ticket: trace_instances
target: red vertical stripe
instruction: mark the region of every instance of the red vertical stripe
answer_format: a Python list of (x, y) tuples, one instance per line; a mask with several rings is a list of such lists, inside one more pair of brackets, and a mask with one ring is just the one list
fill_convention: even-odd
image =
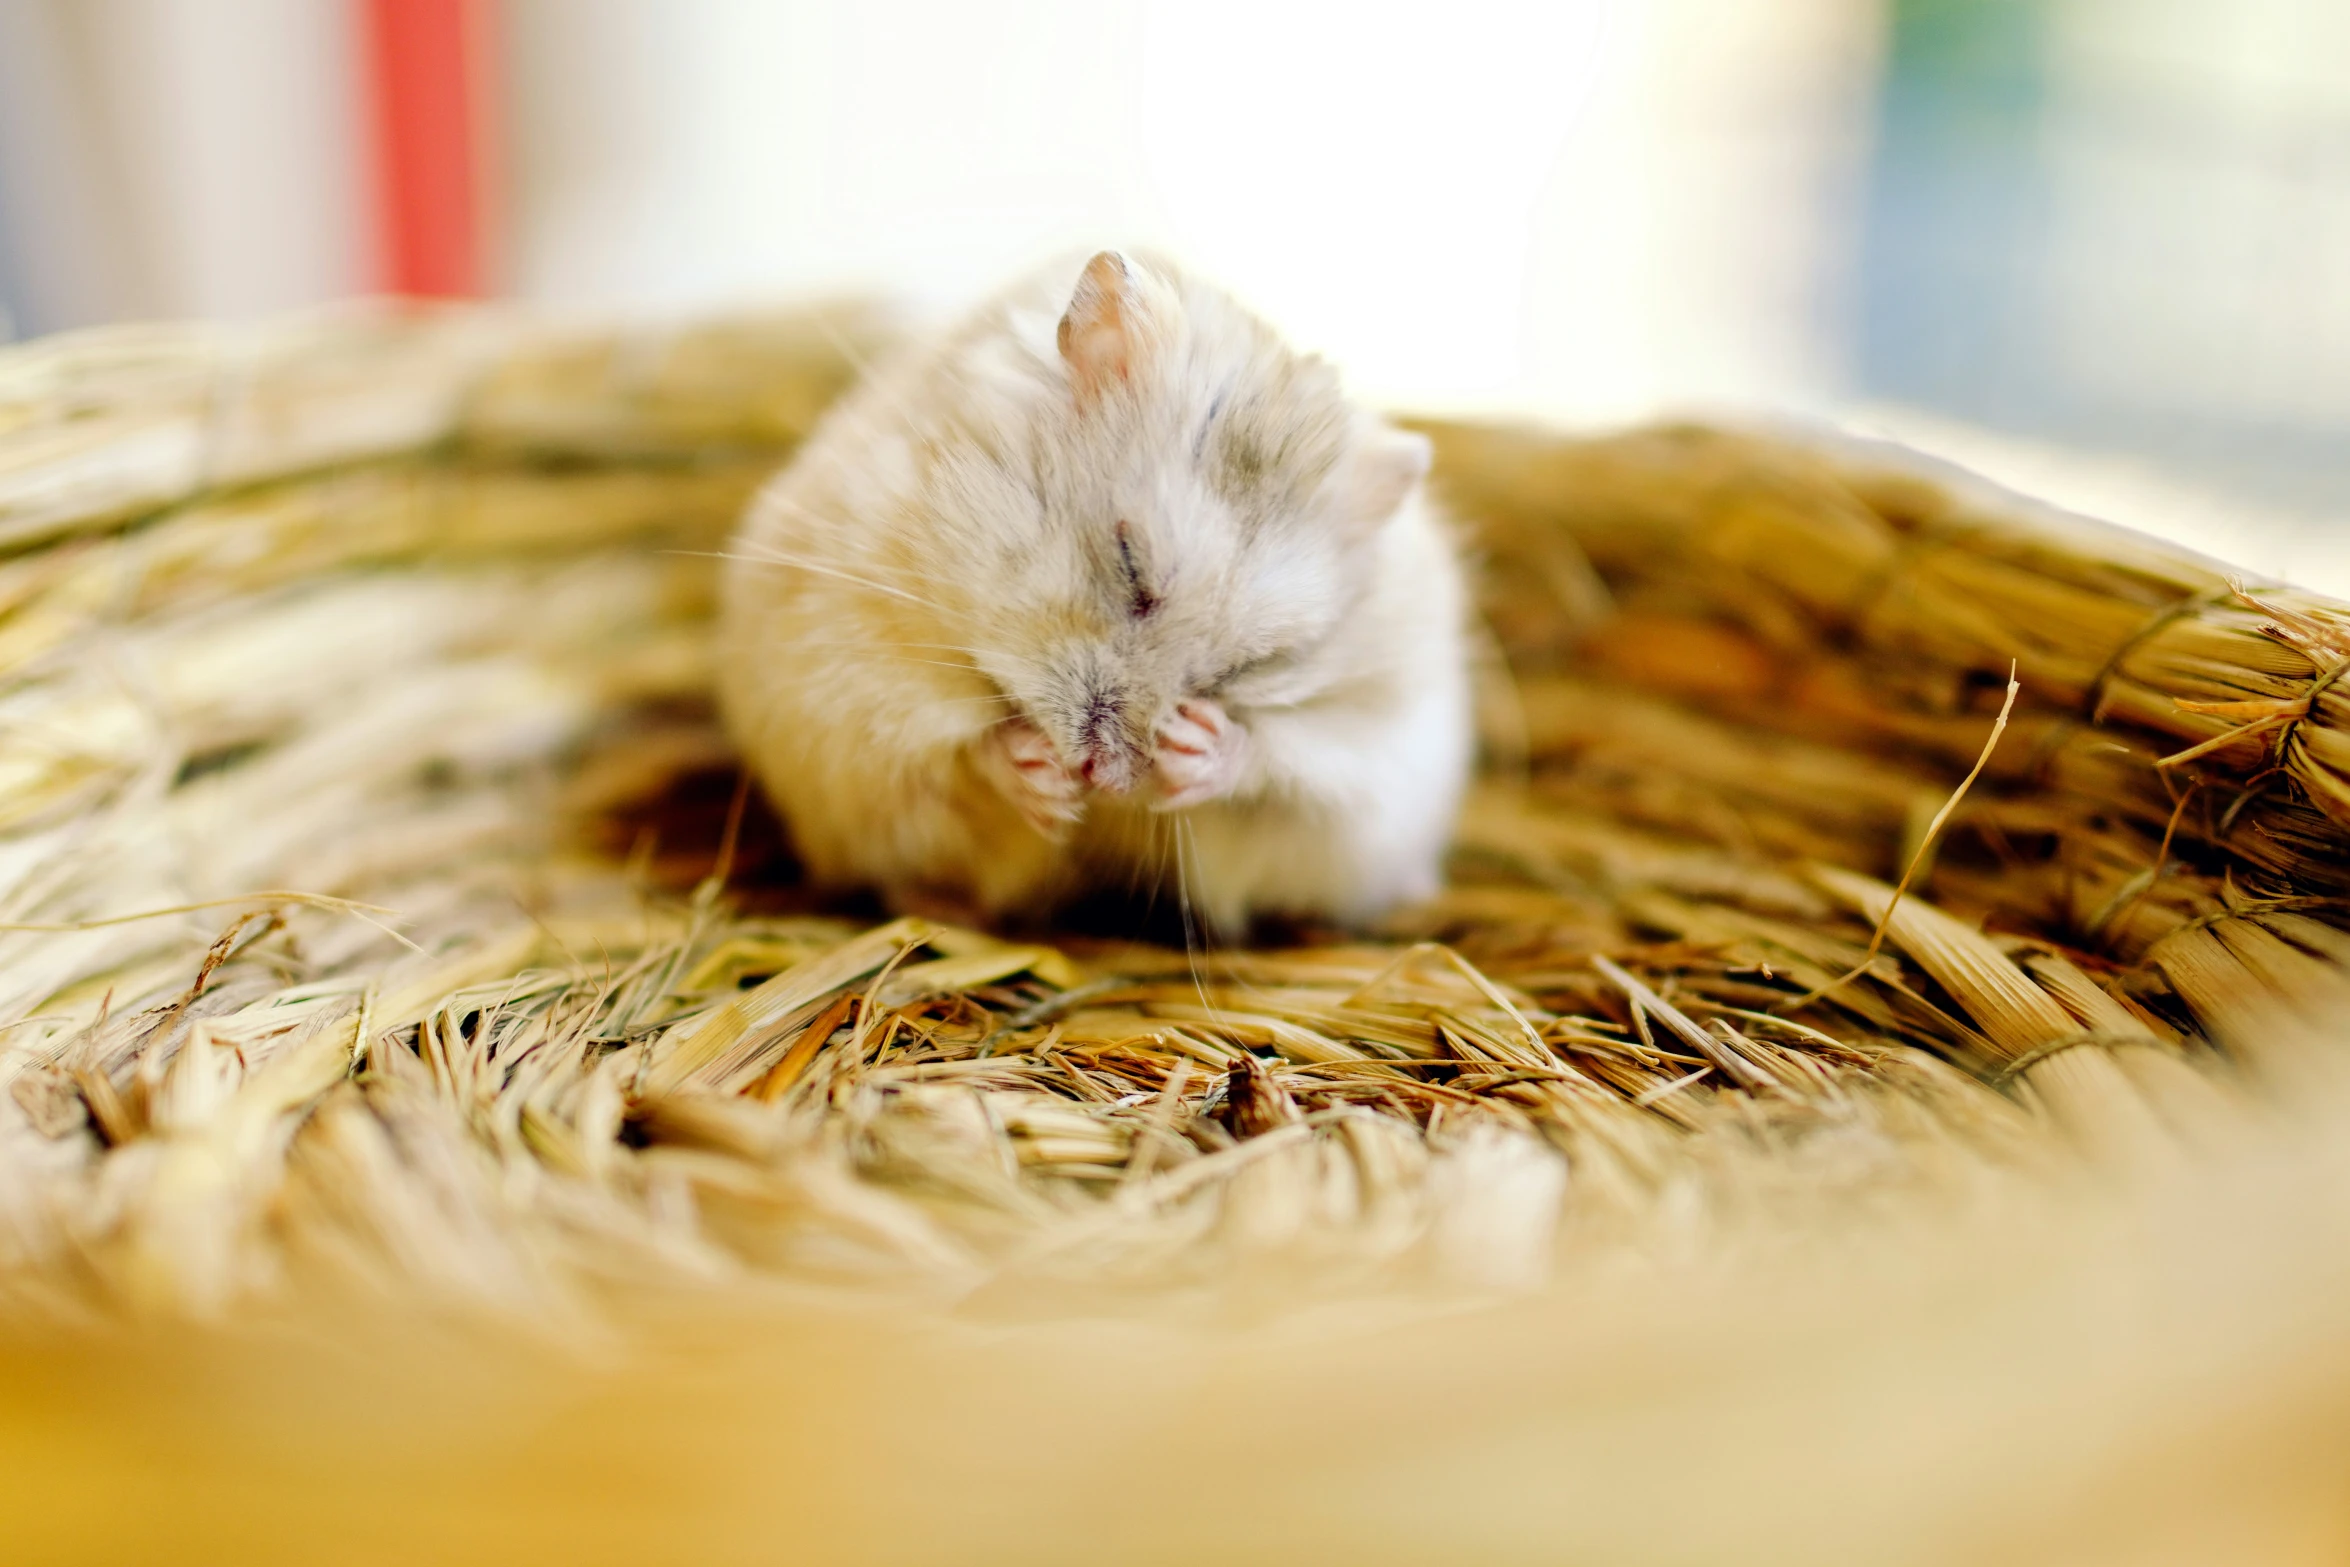
[(380, 280), (392, 293), (464, 298), (481, 294), (487, 284), (485, 190), (489, 133), (486, 51), (491, 32), (488, 0), (362, 0), (364, 50), (373, 105), (376, 203)]

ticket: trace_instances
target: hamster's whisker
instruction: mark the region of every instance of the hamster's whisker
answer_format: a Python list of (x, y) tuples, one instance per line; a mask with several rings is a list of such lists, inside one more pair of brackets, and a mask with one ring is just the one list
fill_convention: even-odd
[(806, 558), (771, 553), (751, 554), (730, 551), (712, 552), (679, 551), (674, 553), (710, 556), (752, 565), (762, 565), (804, 570), (831, 577), (874, 592), (898, 598), (922, 608), (938, 613), (946, 613), (944, 607), (900, 588), (870, 579), (831, 565)]
[[(839, 530), (845, 526), (841, 519), (806, 507), (779, 495), (767, 494), (754, 504), (760, 507), (776, 509), (825, 528)], [(920, 581), (947, 586), (957, 585), (959, 579), (901, 564), (896, 569), (905, 575)]]
[(819, 330), (855, 371), (859, 381), (875, 395), (881, 397), (893, 411), (910, 424), (916, 423), (911, 406), (892, 389), (885, 378), (874, 374), (874, 361), (836, 327), (820, 310), (812, 318)]
[(1205, 981), (1203, 962), (1211, 935), (1202, 922), (1197, 922), (1189, 889), (1189, 861), (1196, 860), (1197, 846), (1189, 821), (1179, 815), (1174, 818), (1179, 908), (1185, 937), (1186, 958), (1196, 993), (1212, 1027), (1227, 1032), (1219, 1010), (1211, 999)]
[(1153, 813), (1145, 819), (1146, 844), (1143, 852), (1137, 853), (1128, 867), (1128, 895), (1145, 895), (1145, 914), (1155, 913), (1161, 888), (1167, 883), (1166, 866), (1173, 823), (1161, 814)]
[(1173, 840), (1173, 821), (1155, 812), (1148, 818), (1147, 827), (1152, 839), (1152, 851), (1148, 856), (1138, 855), (1137, 862), (1130, 872), (1130, 887), (1141, 882), (1147, 871), (1148, 877), (1148, 911), (1155, 913), (1162, 890), (1168, 886)]
[[(862, 651), (877, 647), (899, 649), (915, 649), (956, 653), (968, 659), (975, 657), (970, 650), (958, 644), (929, 643), (872, 639), (855, 639), (836, 641), (822, 641), (794, 638), (790, 645), (796, 649), (854, 649)], [(967, 667), (977, 668), (975, 663)]]
[(843, 357), (861, 380), (870, 380), (874, 365), (869, 356), (833, 324), (827, 312), (820, 308), (810, 313), (809, 318), (826, 339)]
[(968, 663), (915, 657), (892, 653), (882, 653), (881, 656), (898, 663), (915, 664), (973, 674), (977, 673), (975, 667)]

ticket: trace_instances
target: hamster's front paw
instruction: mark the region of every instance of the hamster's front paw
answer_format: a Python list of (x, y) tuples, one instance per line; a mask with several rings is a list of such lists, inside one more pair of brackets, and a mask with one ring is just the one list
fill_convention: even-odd
[(1065, 765), (1052, 740), (1026, 718), (1011, 718), (997, 725), (989, 734), (983, 753), (992, 781), (1037, 832), (1057, 841), (1083, 813), (1083, 781)]
[(1179, 809), (1222, 797), (1239, 784), (1248, 756), (1248, 734), (1218, 703), (1201, 697), (1181, 701), (1157, 731), (1153, 762), (1162, 793), (1155, 807), (1161, 810)]

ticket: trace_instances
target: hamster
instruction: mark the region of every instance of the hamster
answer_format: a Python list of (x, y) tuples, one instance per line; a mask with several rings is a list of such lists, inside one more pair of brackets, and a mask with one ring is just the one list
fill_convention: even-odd
[(1423, 488), (1431, 446), (1347, 402), (1329, 366), (1294, 352), (1227, 295), (1158, 260), (1105, 252), (1004, 294), (940, 339), (900, 353), (848, 395), (750, 505), (726, 556), (717, 652), (724, 717), (820, 885), (874, 888), (896, 907), (1031, 924), (1081, 896), (1181, 897), (1212, 932), (1234, 935), (1267, 914), (1356, 925), (1436, 890), (1472, 749), (1463, 571)]

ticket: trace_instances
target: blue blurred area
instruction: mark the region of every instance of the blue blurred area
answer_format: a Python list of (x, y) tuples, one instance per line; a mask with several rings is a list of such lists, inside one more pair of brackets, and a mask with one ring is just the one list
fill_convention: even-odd
[(1893, 0), (1859, 249), (1851, 358), (1857, 393), (2015, 432), (2152, 458), (2171, 470), (2301, 510), (2350, 505), (2350, 34), (2344, 0), (2247, 0), (2202, 4), (2073, 0)]
[(2037, 0), (1896, 0), (1878, 109), (1878, 138), (1866, 193), (1852, 362), (1862, 387), (1874, 395), (1997, 423), (2038, 429), (2055, 419), (2043, 367), (2034, 364), (2031, 278), (2044, 246), (2046, 191), (2039, 164), (2038, 127), (2046, 92), (2040, 44), (2045, 7)]

